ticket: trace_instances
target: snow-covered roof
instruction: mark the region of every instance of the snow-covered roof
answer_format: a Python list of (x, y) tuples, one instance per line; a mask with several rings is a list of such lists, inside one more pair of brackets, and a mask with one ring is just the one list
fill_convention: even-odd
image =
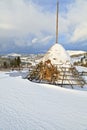
[(54, 64), (64, 64), (71, 63), (71, 59), (69, 55), (62, 45), (57, 43), (55, 44), (50, 48), (42, 59), (43, 62), (49, 60), (47, 59), (51, 60), (51, 63)]

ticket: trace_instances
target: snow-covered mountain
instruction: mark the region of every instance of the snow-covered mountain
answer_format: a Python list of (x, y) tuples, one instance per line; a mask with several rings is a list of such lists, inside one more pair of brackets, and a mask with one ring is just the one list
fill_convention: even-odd
[(11, 57), (18, 57), (19, 56), (20, 58), (21, 54), (13, 53), (11, 53), (6, 56)]
[(1, 56), (4, 58), (10, 58), (21, 57), (21, 54), (13, 53), (8, 54)]
[(77, 55), (83, 55), (87, 53), (86, 51), (76, 50), (71, 51), (73, 50), (71, 50), (66, 51), (68, 52), (70, 56), (77, 56), (75, 55), (79, 56)]

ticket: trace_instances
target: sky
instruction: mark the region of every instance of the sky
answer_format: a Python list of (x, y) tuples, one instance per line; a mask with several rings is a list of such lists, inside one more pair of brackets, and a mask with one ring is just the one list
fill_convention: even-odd
[[(57, 0), (0, 0), (0, 54), (13, 53), (45, 53), (54, 43), (55, 45), (56, 33), (56, 4)], [(83, 50), (87, 51), (87, 13), (86, 15), (87, 9), (87, 0), (59, 0), (59, 24), (58, 22), (59, 27), (58, 31), (59, 31), (58, 39), (58, 43), (63, 45), (65, 49), (70, 50)]]

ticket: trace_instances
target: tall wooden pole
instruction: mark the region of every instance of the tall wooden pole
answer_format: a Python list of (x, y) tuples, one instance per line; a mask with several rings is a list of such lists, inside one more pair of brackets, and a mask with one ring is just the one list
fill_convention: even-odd
[(59, 4), (57, 0), (57, 6), (56, 19), (56, 43), (58, 43), (58, 16)]

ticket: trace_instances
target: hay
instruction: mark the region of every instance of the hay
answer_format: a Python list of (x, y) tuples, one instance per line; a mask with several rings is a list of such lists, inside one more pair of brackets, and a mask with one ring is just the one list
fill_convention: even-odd
[(37, 80), (42, 81), (46, 81), (51, 83), (55, 83), (58, 79), (60, 75), (60, 72), (58, 71), (56, 66), (52, 65), (51, 60), (48, 60), (44, 62), (41, 62), (38, 64), (36, 66), (31, 72), (29, 75), (28, 79), (31, 80), (35, 80), (33, 81)]

